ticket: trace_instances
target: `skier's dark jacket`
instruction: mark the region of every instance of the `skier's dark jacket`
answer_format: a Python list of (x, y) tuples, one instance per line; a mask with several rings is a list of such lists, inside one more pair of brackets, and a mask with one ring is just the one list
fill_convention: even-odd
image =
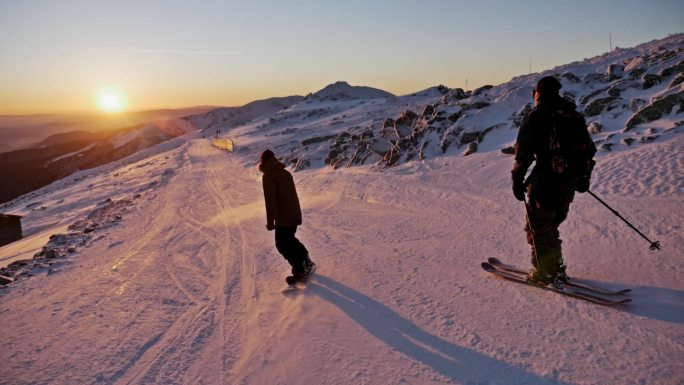
[[(596, 152), (596, 148), (587, 130), (583, 117), (575, 111), (576, 106), (572, 102), (557, 95), (545, 99), (541, 99), (535, 108), (527, 114), (520, 128), (515, 147), (515, 162), (512, 172), (513, 183), (522, 183), (528, 168), (535, 161), (535, 165), (528, 179), (530, 200), (533, 204), (545, 207), (558, 207), (569, 204), (573, 200), (576, 182), (578, 177), (591, 172), (590, 162)], [(551, 165), (549, 144), (554, 111), (565, 110), (575, 116), (577, 120), (570, 143), (565, 143), (564, 150), (570, 153), (571, 161), (567, 172), (560, 174), (554, 172)]]
[(262, 180), (264, 193), (268, 225), (274, 225), (277, 227), (294, 227), (302, 224), (302, 215), (300, 205), (292, 175), (286, 170), (284, 164), (273, 157), (264, 161), (261, 167), (263, 174)]

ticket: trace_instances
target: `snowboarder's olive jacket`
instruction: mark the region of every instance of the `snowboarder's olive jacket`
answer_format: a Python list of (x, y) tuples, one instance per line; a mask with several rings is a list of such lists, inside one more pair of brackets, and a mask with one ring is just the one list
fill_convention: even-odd
[(302, 215), (299, 201), (292, 175), (285, 169), (285, 165), (273, 157), (265, 161), (262, 166), (263, 175), (262, 179), (266, 210), (267, 218), (267, 225), (274, 225), (277, 227), (288, 227), (297, 226), (302, 224)]
[[(537, 106), (528, 113), (519, 130), (515, 147), (515, 162), (512, 172), (513, 183), (522, 183), (529, 166), (535, 161), (535, 166), (528, 179), (530, 200), (547, 207), (552, 207), (567, 204), (573, 200), (577, 177), (591, 171), (588, 165), (597, 150), (586, 128), (583, 116), (576, 112), (574, 103), (561, 97), (554, 95), (553, 97), (540, 101)], [(564, 110), (579, 121), (574, 123), (574, 128), (565, 149), (571, 159), (571, 166), (565, 174), (557, 174), (552, 170), (549, 145), (551, 138), (551, 129), (554, 124), (554, 112)]]

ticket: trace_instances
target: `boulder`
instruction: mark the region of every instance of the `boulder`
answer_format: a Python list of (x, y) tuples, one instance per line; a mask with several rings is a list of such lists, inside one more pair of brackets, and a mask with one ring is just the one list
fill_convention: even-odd
[(501, 153), (509, 155), (514, 155), (515, 153), (515, 147), (513, 146), (509, 146), (501, 149)]
[(600, 147), (601, 150), (609, 152), (610, 150), (611, 152), (612, 146), (615, 144), (611, 143), (603, 143)]
[(624, 74), (624, 70), (625, 68), (623, 65), (619, 64), (610, 64), (608, 68), (608, 80), (611, 81), (622, 78)]
[[(459, 100), (463, 99), (467, 97), (466, 93), (463, 89), (459, 88), (454, 88), (456, 89), (450, 89), (443, 99), (443, 102), (447, 102), (449, 100)], [(445, 97), (448, 100), (444, 100)]]
[(295, 172), (300, 171), (301, 171), (310, 167), (310, 161), (307, 159), (301, 159), (301, 158), (296, 160), (296, 165), (295, 163), (294, 170)]
[(656, 100), (633, 115), (626, 124), (626, 129), (623, 131), (627, 131), (637, 125), (654, 121), (661, 118), (663, 115), (671, 113), (674, 108), (678, 106), (678, 111), (684, 111), (684, 91), (668, 95)]
[(462, 113), (469, 110), (474, 110), (472, 109), (478, 110), (486, 107), (490, 105), (490, 103), (482, 101), (477, 101), (470, 104), (467, 104), (463, 106), (460, 112), (461, 113)]
[(656, 135), (648, 135), (640, 138), (639, 141), (641, 143), (650, 143), (656, 140), (659, 137)]
[(570, 72), (566, 72), (561, 75), (561, 78), (565, 79), (571, 83), (580, 83), (581, 81), (577, 76)]
[(638, 98), (635, 98), (630, 101), (630, 109), (632, 112), (636, 112), (648, 104), (646, 100)]
[(659, 75), (651, 74), (647, 74), (643, 76), (643, 89), (648, 89), (652, 87), (657, 84), (660, 84), (662, 80), (660, 76)]
[(491, 85), (487, 85), (474, 89), (472, 93), (475, 97), (476, 96), (480, 95), (493, 88), (493, 86)]
[(628, 79), (633, 80), (635, 80), (639, 78), (646, 72), (646, 68), (635, 68), (628, 73)]
[(451, 123), (455, 123), (460, 117), (460, 112), (456, 112), (452, 114), (447, 118)]
[(684, 73), (684, 60), (682, 61), (681, 61), (677, 64), (670, 67), (664, 69), (659, 72), (658, 75), (662, 78), (670, 77), (671, 76), (676, 74), (680, 74)]
[(583, 83), (587, 83), (604, 82), (608, 79), (607, 78), (605, 74), (592, 73), (584, 76), (583, 80), (582, 78)]
[(677, 86), (683, 83), (684, 81), (684, 73), (680, 73), (672, 80), (668, 86), (668, 88), (672, 88)]
[(476, 142), (470, 142), (467, 147), (464, 153), (464, 156), (467, 156), (477, 152), (478, 148), (478, 143)]
[(629, 146), (636, 140), (634, 138), (628, 137), (627, 138), (623, 138), (620, 142), (626, 145)]
[(382, 139), (376, 139), (371, 142), (368, 146), (369, 150), (382, 156), (384, 156), (391, 151), (392, 147), (393, 147), (391, 143), (386, 140)]
[(579, 100), (580, 105), (584, 105), (591, 101), (594, 98), (600, 94), (607, 90), (607, 88), (600, 88), (589, 93), (580, 98), (580, 102)]
[(323, 136), (310, 138), (302, 140), (301, 144), (304, 146), (309, 146), (307, 145), (314, 144), (324, 142), (334, 139), (338, 136), (336, 135), (326, 135), (328, 136)]
[(421, 114), (422, 117), (431, 117), (435, 112), (435, 108), (431, 105), (429, 104), (425, 106)]
[(609, 97), (601, 98), (593, 101), (587, 105), (584, 111), (586, 115), (590, 117), (599, 115), (601, 113), (605, 110), (610, 110), (616, 107), (620, 103), (621, 99), (618, 97), (614, 97)]
[(603, 128), (602, 124), (596, 121), (589, 123), (587, 130), (592, 134), (597, 134), (602, 132), (602, 128)]
[(468, 144), (473, 142), (477, 142), (479, 137), (481, 133), (479, 132), (470, 132), (466, 133), (463, 133), (460, 139), (460, 144)]
[(622, 80), (617, 82), (607, 90), (608, 95), (615, 97), (619, 97), (622, 92), (630, 88), (637, 87), (641, 84), (638, 81)]

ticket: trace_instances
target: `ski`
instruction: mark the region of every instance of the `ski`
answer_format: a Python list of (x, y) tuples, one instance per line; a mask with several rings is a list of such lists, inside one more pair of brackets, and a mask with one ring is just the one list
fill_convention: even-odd
[(567, 296), (606, 306), (614, 306), (631, 302), (631, 298), (627, 298), (619, 300), (613, 300), (585, 293), (564, 289), (559, 289), (552, 286), (544, 286), (530, 282), (516, 274), (502, 270), (500, 270), (488, 262), (482, 262), (481, 267), (488, 272), (504, 279), (531, 286), (555, 292)]
[[(564, 285), (586, 290), (599, 294), (606, 295), (624, 295), (630, 293), (632, 289), (612, 290), (603, 288), (574, 281), (571, 277)], [(496, 268), (500, 270), (526, 275), (528, 272), (522, 268), (502, 262), (496, 258), (490, 257), (492, 258), (488, 258), (488, 262)]]

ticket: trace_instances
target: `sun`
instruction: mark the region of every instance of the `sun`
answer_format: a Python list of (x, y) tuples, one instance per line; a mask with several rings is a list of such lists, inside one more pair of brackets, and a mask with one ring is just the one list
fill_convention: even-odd
[(112, 88), (109, 88), (100, 90), (97, 96), (97, 105), (100, 110), (111, 113), (123, 111), (127, 105), (126, 97), (120, 90)]

